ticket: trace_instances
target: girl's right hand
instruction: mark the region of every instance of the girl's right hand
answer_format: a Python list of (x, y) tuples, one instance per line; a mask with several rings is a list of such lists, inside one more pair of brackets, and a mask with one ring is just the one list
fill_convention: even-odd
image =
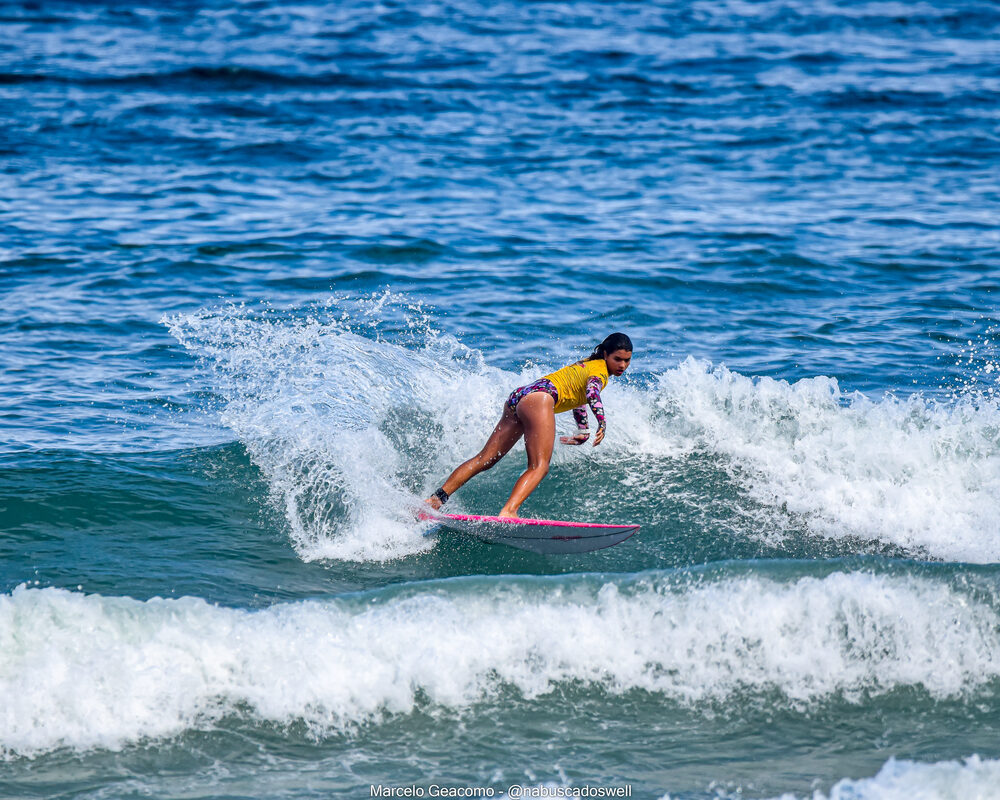
[(578, 433), (571, 436), (564, 436), (560, 437), (560, 443), (567, 445), (582, 445), (588, 440), (590, 435), (589, 432), (581, 432), (583, 433)]

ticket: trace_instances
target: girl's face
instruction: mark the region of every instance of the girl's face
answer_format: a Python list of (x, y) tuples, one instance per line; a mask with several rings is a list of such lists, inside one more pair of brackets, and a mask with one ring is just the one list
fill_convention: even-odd
[(605, 356), (605, 361), (609, 375), (621, 376), (629, 366), (633, 352), (623, 349), (619, 349)]

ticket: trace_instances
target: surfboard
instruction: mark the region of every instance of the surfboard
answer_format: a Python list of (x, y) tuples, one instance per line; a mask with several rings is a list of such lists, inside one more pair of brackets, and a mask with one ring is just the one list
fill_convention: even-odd
[(426, 507), (419, 512), (420, 518), (433, 521), (442, 527), (467, 534), (490, 543), (501, 544), (541, 554), (572, 554), (588, 552), (616, 545), (632, 536), (640, 529), (639, 524), (617, 525), (550, 520), (502, 518), (498, 517), (461, 514), (445, 514)]

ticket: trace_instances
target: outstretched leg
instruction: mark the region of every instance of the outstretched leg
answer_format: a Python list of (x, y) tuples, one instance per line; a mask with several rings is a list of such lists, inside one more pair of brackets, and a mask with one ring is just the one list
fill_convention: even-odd
[[(481, 472), (489, 469), (499, 461), (516, 443), (524, 433), (523, 424), (516, 414), (505, 404), (503, 414), (483, 448), (474, 456), (456, 468), (444, 483), (442, 489), (448, 494), (455, 492), (469, 480)], [(426, 502), (436, 509), (440, 508), (442, 504), (438, 497), (432, 496)]]
[(500, 513), (501, 517), (516, 518), (521, 504), (531, 494), (548, 472), (554, 445), (555, 429), (554, 400), (550, 395), (544, 392), (535, 392), (523, 398), (517, 406), (517, 416), (523, 427), (528, 464), (527, 468), (515, 484), (509, 498)]

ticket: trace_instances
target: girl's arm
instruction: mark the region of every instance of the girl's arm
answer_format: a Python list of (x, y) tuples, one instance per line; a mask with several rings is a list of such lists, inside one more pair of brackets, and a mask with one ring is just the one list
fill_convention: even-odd
[(594, 447), (603, 440), (606, 426), (603, 403), (601, 399), (600, 392), (602, 385), (600, 379), (596, 377), (591, 377), (588, 381), (586, 389), (586, 395), (588, 404), (598, 422), (598, 427), (594, 442)]

